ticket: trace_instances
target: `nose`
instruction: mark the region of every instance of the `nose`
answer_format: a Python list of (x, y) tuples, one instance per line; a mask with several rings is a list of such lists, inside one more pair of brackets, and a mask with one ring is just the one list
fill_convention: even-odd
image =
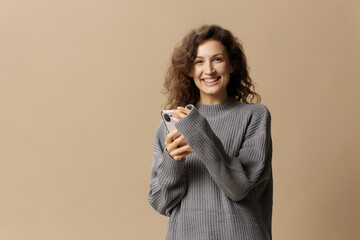
[(205, 64), (205, 73), (210, 75), (211, 74), (214, 72), (214, 69), (211, 62), (207, 62), (209, 63)]

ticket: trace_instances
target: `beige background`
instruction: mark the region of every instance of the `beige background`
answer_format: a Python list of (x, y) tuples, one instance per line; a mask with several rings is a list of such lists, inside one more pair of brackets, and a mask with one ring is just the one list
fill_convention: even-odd
[(204, 23), (217, 23), (230, 30), (243, 41), (251, 70), (251, 75), (265, 104), (272, 112), (274, 189), (273, 237), (280, 240), (327, 239), (358, 239), (360, 208), (359, 180), (360, 140), (359, 82), (360, 78), (360, 2), (347, 0), (294, 1), (284, 0), (213, 1), (203, 0), (198, 1), (46, 0), (1, 0), (0, 8), (0, 239), (9, 240), (31, 239), (36, 240), (148, 239), (153, 240), (164, 239), (168, 219), (155, 212), (147, 202), (154, 133), (160, 120), (160, 110), (165, 98), (160, 93), (164, 74), (173, 48), (190, 29)]

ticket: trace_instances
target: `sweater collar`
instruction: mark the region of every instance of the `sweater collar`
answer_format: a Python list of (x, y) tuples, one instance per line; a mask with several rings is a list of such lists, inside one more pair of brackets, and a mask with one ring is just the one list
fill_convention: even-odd
[(211, 105), (201, 104), (198, 102), (196, 105), (196, 107), (203, 116), (208, 117), (214, 117), (222, 114), (226, 112), (240, 103), (241, 102), (237, 101), (235, 97), (228, 97), (228, 99), (222, 103), (218, 104)]

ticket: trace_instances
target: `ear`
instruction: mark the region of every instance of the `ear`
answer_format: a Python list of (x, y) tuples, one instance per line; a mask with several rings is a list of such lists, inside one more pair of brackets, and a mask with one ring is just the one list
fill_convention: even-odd
[(234, 72), (234, 68), (231, 64), (230, 66), (230, 73), (233, 73)]
[(188, 77), (193, 78), (194, 76), (193, 72), (194, 74), (194, 67), (195, 66), (191, 65), (189, 71), (188, 69), (189, 73), (188, 71)]

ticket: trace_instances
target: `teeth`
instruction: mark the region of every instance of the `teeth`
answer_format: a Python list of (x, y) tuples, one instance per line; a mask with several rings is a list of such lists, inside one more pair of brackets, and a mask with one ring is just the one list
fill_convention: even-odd
[(218, 80), (218, 78), (214, 78), (212, 79), (204, 79), (204, 82), (211, 83), (209, 82), (213, 82), (217, 80)]

